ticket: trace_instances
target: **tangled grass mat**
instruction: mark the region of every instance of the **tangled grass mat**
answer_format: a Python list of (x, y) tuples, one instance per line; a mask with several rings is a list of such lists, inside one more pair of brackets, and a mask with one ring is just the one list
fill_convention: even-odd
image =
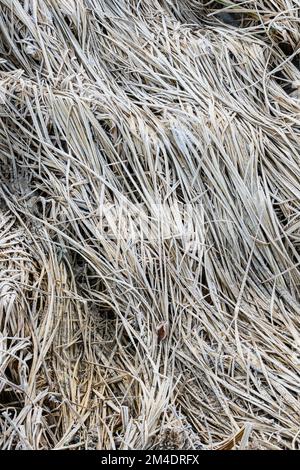
[(300, 237), (300, 140), (299, 1), (285, 0), (229, 1), (155, 0), (0, 0), (0, 447), (4, 449), (299, 449), (300, 442), (300, 337), (299, 333)]

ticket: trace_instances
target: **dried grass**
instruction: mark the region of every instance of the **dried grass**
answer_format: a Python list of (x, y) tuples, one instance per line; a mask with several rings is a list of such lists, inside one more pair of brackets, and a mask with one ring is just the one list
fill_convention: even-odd
[[(195, 0), (77, 0), (0, 0), (0, 163), (0, 445), (2, 449), (114, 449), (175, 448), (204, 449), (253, 448), (276, 449), (299, 448), (300, 390), (299, 366), (300, 199), (299, 51), (299, 1), (277, 0), (200, 2)], [(181, 236), (143, 238), (142, 229), (135, 241), (122, 236), (117, 219), (102, 217), (101, 210), (108, 205), (149, 208), (161, 201), (193, 208), (193, 243), (187, 249)], [(107, 230), (116, 236), (105, 238)]]

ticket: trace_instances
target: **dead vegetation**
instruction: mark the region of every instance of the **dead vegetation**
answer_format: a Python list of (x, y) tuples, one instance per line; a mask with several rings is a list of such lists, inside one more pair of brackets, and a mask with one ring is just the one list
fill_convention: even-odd
[[(131, 449), (158, 448), (219, 449), (238, 448), (299, 449), (300, 389), (299, 285), (300, 281), (300, 174), (299, 157), (300, 147), (299, 2), (290, 0), (267, 1), (125, 0), (0, 0), (0, 444), (2, 449)], [(132, 214), (138, 206), (151, 215), (155, 230), (146, 238), (142, 223), (134, 221), (133, 237), (121, 229), (123, 206)], [(181, 229), (165, 237), (160, 231), (161, 215), (157, 209), (162, 203), (179, 208), (170, 223)], [(192, 230), (181, 222), (186, 208), (192, 211)], [(109, 206), (118, 210), (112, 215), (102, 211)]]

